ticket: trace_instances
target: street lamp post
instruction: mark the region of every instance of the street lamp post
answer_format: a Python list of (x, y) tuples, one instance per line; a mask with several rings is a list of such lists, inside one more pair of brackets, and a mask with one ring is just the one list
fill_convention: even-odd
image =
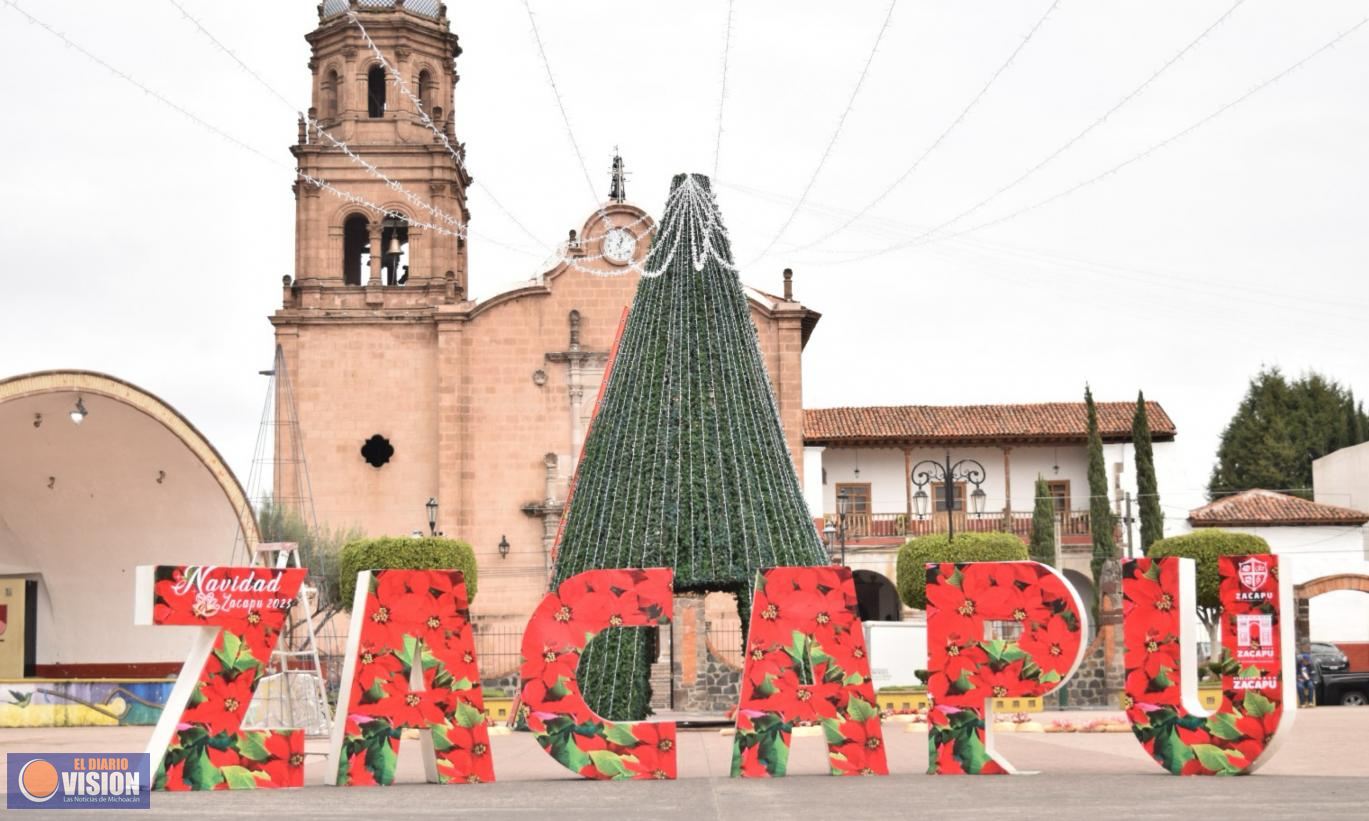
[(954, 539), (954, 512), (956, 508), (954, 483), (964, 481), (973, 484), (976, 488), (970, 495), (971, 508), (977, 517), (983, 513), (987, 495), (981, 487), (987, 473), (981, 463), (973, 459), (963, 459), (952, 464), (949, 448), (945, 453), (945, 463), (929, 460), (920, 461), (912, 469), (910, 479), (919, 488), (914, 498), (917, 515), (922, 518), (927, 512), (929, 497), (924, 488), (930, 483), (937, 482), (942, 484), (944, 505), (947, 513), (948, 543)]
[(425, 505), (427, 513), (430, 535), (437, 536), (436, 526), (438, 506), (438, 501), (434, 498), (430, 498)]
[(846, 520), (849, 509), (850, 499), (844, 490), (837, 495), (837, 525), (833, 525), (829, 520), (823, 530), (825, 544), (831, 557), (837, 541), (840, 545), (840, 562), (843, 567), (846, 563)]

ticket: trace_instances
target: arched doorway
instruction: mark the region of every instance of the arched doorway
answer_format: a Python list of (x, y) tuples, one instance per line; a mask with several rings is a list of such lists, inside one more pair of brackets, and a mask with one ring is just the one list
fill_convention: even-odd
[(853, 578), (856, 590), (859, 617), (863, 622), (874, 621), (901, 621), (901, 606), (896, 587), (892, 581), (874, 570), (853, 570)]
[(1325, 594), (1341, 591), (1356, 591), (1369, 594), (1369, 574), (1361, 573), (1339, 573), (1316, 578), (1294, 586), (1294, 596), (1296, 608), (1295, 627), (1297, 640), (1300, 645), (1305, 640), (1319, 638), (1312, 635), (1311, 629), (1312, 615), (1312, 599)]

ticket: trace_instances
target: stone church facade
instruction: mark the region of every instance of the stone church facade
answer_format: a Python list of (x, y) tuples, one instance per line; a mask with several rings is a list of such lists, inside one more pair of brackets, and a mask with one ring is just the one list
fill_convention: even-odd
[[(466, 265), (467, 192), (472, 183), (451, 115), (460, 49), (442, 5), (379, 1), (354, 9), (372, 40), (438, 128), (428, 128), (413, 101), (376, 56), (340, 4), (322, 4), (319, 27), (308, 35), (316, 123), (403, 189), (372, 175), (306, 122), (292, 150), (302, 172), (381, 207), (383, 212), (329, 194), (304, 180), (296, 185), (296, 274), (285, 278), (281, 308), (271, 316), (293, 397), (278, 396), (278, 419), (292, 397), (314, 508), (320, 525), (359, 528), (368, 535), (404, 535), (427, 528), (426, 501), (437, 501), (437, 530), (472, 544), (480, 566), (479, 593), (472, 612), (479, 621), (521, 624), (547, 586), (553, 540), (617, 331), (634, 294), (655, 224), (646, 212), (626, 201), (618, 177), (610, 200), (589, 216), (567, 215), (582, 225), (561, 246), (561, 261), (524, 287), (480, 297)], [(754, 320), (795, 466), (802, 473), (801, 353), (819, 315), (793, 300), (787, 273), (781, 297), (748, 288)], [(275, 488), (298, 482), (295, 464), (277, 462)], [(277, 426), (277, 454), (291, 452), (290, 428)]]

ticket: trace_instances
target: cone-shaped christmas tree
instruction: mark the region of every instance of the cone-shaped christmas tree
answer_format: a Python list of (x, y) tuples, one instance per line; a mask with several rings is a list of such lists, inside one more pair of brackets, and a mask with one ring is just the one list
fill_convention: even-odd
[[(585, 451), (556, 564), (554, 583), (591, 568), (673, 567), (677, 591), (729, 591), (737, 593), (744, 626), (750, 586), (758, 568), (825, 564), (827, 560), (802, 495), (779, 420), (778, 410), (720, 215), (706, 176), (676, 175)], [(616, 630), (601, 635), (588, 646), (581, 667), (581, 686), (590, 705), (601, 715), (616, 720), (639, 720), (648, 714), (650, 649), (645, 631)]]

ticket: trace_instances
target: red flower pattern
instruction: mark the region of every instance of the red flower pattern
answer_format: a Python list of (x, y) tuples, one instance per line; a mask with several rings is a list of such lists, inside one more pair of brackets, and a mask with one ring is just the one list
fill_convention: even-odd
[[(1257, 764), (1279, 724), (1283, 709), (1282, 649), (1279, 640), (1280, 600), (1277, 556), (1221, 556), (1218, 563), (1225, 673), (1222, 677), (1223, 698), (1217, 711), (1205, 717), (1188, 712), (1183, 703), (1184, 661), (1179, 637), (1185, 604), (1179, 581), (1181, 562), (1189, 560), (1170, 557), (1127, 561), (1123, 569), (1123, 586), (1127, 677), (1123, 701), (1134, 732), (1148, 754), (1169, 772), (1179, 775), (1230, 775), (1250, 772)], [(1253, 626), (1256, 636), (1241, 635), (1237, 625)], [(1263, 633), (1270, 634), (1269, 646), (1261, 646), (1257, 638)]]
[(755, 587), (733, 756), (732, 775), (744, 777), (784, 776), (792, 728), (797, 723), (822, 723), (828, 742), (830, 772), (835, 775), (887, 774), (888, 768), (851, 573), (845, 567), (781, 567), (760, 572)]
[[(364, 609), (357, 657), (349, 659), (343, 682), (351, 681), (346, 702), (337, 712), (347, 720), (336, 772), (337, 784), (352, 786), (388, 785), (394, 781), (401, 729), (412, 728), (432, 733), (438, 783), (470, 783), (494, 781), (493, 760), (475, 656), (474, 638), (469, 628), (468, 603), (463, 574), (455, 570), (388, 570), (372, 571)], [(416, 665), (422, 672), (422, 688), (409, 684)]]
[[(153, 624), (217, 628), (214, 647), (199, 673), (194, 694), (180, 716), (163, 715), (162, 720), (177, 726), (154, 778), (154, 788), (167, 791), (292, 787), (303, 786), (303, 731), (289, 729), (245, 731), (241, 728), (254, 692), (277, 643), (306, 571), (300, 568), (161, 566), (154, 569)], [(226, 778), (224, 771), (227, 766), (252, 773), (248, 780)]]
[[(1011, 770), (987, 751), (986, 706), (990, 699), (1043, 695), (1056, 688), (1071, 674), (1080, 656), (1084, 618), (1075, 595), (1061, 576), (1036, 562), (985, 562), (965, 564), (928, 564), (927, 569), (929, 672), (929, 774), (1002, 774)], [(985, 640), (988, 622), (1005, 622), (1016, 625), (1017, 635), (1014, 639)]]
[(672, 779), (676, 777), (675, 724), (660, 722), (611, 723), (592, 712), (581, 695), (575, 675), (581, 653), (594, 635), (610, 627), (653, 627), (668, 623), (673, 610), (673, 573), (667, 568), (639, 570), (612, 569), (587, 571), (571, 577), (543, 599), (529, 621), (522, 640), (521, 701), (527, 722), (540, 744), (554, 759), (573, 771), (592, 779)]

